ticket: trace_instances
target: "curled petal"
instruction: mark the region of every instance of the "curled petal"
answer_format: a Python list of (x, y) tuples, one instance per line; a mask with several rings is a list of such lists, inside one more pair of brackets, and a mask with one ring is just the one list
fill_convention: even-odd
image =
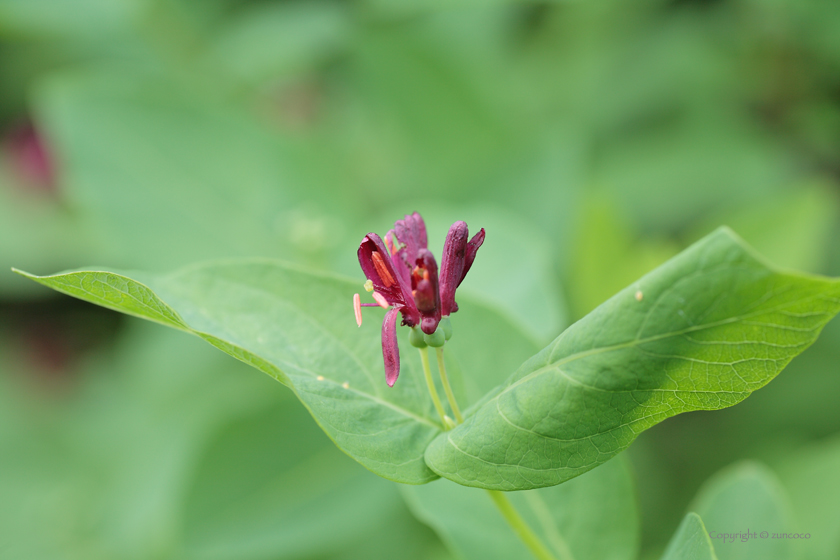
[(483, 227), (467, 244), (465, 255), (464, 267), (458, 285), (461, 283), (471, 267), (475, 259), (478, 250), (485, 240), (485, 231)]
[(379, 236), (374, 233), (370, 233), (363, 238), (357, 253), (360, 265), (365, 275), (372, 283), (376, 291), (386, 298), (389, 304), (397, 306), (406, 306), (414, 310), (413, 298), (411, 296), (410, 286), (405, 280), (405, 276), (397, 273), (393, 265), (390, 254)]
[(399, 310), (395, 308), (391, 308), (385, 315), (382, 327), (382, 345), (386, 382), (390, 388), (394, 385), (398, 377), (400, 369), (400, 365), (399, 350), (396, 335), (396, 322), (399, 315)]
[(440, 289), (441, 311), (442, 316), (446, 316), (457, 309), (455, 305), (455, 292), (457, 287), (463, 279), (468, 237), (468, 228), (466, 223), (462, 221), (457, 221), (450, 228), (444, 244), (442, 261), (440, 273)]

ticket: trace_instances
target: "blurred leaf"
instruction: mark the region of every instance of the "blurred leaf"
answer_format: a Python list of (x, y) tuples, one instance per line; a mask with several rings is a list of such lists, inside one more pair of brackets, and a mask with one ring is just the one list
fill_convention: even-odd
[[(787, 498), (776, 476), (766, 467), (758, 463), (745, 462), (728, 468), (717, 474), (702, 487), (690, 509), (695, 511), (702, 517), (714, 545), (715, 552), (720, 560), (789, 560), (799, 557), (795, 548), (796, 541), (772, 537), (773, 533), (792, 532), (796, 529), (792, 524)], [(747, 537), (740, 535), (748, 532), (752, 535)], [(722, 537), (721, 533), (733, 535), (729, 537)]]
[[(500, 384), (525, 360), (540, 348), (529, 336), (507, 319), (507, 315), (491, 304), (481, 303), (469, 297), (459, 295), (458, 300), (462, 310), (451, 316), (454, 334), (452, 340), (446, 344), (445, 357), (448, 371), (458, 402), (467, 407), (476, 403), (491, 390)], [(495, 347), (500, 351), (486, 351)]]
[(816, 443), (804, 448), (797, 449), (794, 455), (787, 457), (774, 467), (789, 495), (798, 524), (799, 532), (811, 534), (810, 539), (797, 541), (796, 547), (802, 549), (802, 557), (811, 560), (829, 560), (840, 556), (840, 521), (836, 515), (837, 505), (840, 501), (840, 480), (837, 475), (840, 470), (840, 439), (836, 436), (828, 440)]
[(216, 40), (211, 52), (236, 79), (251, 83), (257, 83), (278, 79), (292, 72), (307, 68), (335, 53), (347, 41), (348, 25), (346, 10), (338, 3), (322, 1), (318, 2), (290, 2), (273, 5), (259, 5), (250, 9), (233, 21), (228, 22), (224, 30)]
[[(23, 267), (40, 270), (45, 267), (66, 268), (91, 256), (92, 240), (88, 236), (83, 223), (55, 198), (39, 193), (22, 192), (7, 174), (5, 169), (0, 164), (0, 260), (4, 263), (19, 263)], [(0, 293), (7, 294), (32, 293), (32, 288), (10, 274), (0, 274)]]
[[(494, 175), (494, 171), (517, 154), (518, 135), (514, 131), (517, 122), (498, 106), (474, 77), (472, 59), (463, 60), (459, 50), (442, 48), (453, 37), (468, 31), (456, 25), (445, 31), (421, 18), (415, 24), (396, 27), (368, 27), (357, 41), (351, 61), (349, 85), (358, 102), (359, 125), (366, 134), (358, 139), (358, 131), (339, 146), (340, 156), (348, 170), (355, 175), (355, 182), (371, 197), (391, 203), (404, 197), (406, 193), (417, 193), (457, 201), (467, 200), (471, 196), (485, 196), (486, 180)], [(483, 21), (468, 17), (464, 25), (479, 27)]]
[(194, 454), (206, 434), (246, 408), (269, 404), (271, 384), (262, 382), (261, 376), (241, 375), (245, 367), (207, 351), (200, 343), (157, 329), (132, 329), (123, 338), (113, 357), (102, 355), (89, 366), (70, 393), (55, 395), (26, 383), (26, 370), (5, 360), (0, 382), (0, 478), (0, 541), (9, 557), (28, 559), (164, 558), (169, 551), (178, 508), (179, 490)]
[(436, 438), (426, 451), (426, 463), (440, 475), (464, 485), (503, 490), (537, 488), (562, 483), (608, 460), (632, 443), (638, 433), (676, 414), (693, 410), (713, 410), (735, 405), (775, 377), (788, 362), (815, 341), (822, 327), (840, 310), (840, 280), (778, 273), (759, 260), (729, 231), (722, 228), (622, 291), (566, 331), (548, 347), (526, 362), (506, 383), (490, 393), (462, 425)]
[[(616, 460), (585, 474), (566, 484), (550, 488), (507, 494), (510, 500), (528, 523), (560, 559), (573, 558), (577, 560), (633, 560), (636, 555), (638, 536), (638, 518), (631, 475), (624, 460)], [(445, 542), (464, 560), (482, 560), (490, 558), (530, 558), (530, 553), (511, 529), (486, 493), (457, 485), (447, 480), (440, 480), (425, 486), (401, 487), (415, 516), (434, 528)]]
[(817, 272), (822, 271), (833, 225), (838, 217), (838, 197), (826, 184), (811, 184), (775, 195), (746, 206), (711, 215), (703, 220), (703, 225), (695, 229), (695, 235), (688, 237), (693, 241), (722, 224), (730, 226), (770, 261), (782, 267)]
[(393, 484), (374, 476), (342, 453), (324, 436), (303, 407), (285, 398), (274, 405), (243, 417), (219, 430), (204, 448), (192, 478), (183, 508), (183, 557), (199, 560), (286, 558), (337, 558), (355, 549), (369, 558), (379, 557), (422, 558), (437, 541), (429, 531), (410, 516)]
[(678, 252), (678, 248), (674, 245), (637, 238), (632, 228), (607, 199), (603, 197), (594, 197), (582, 204), (571, 263), (568, 268), (569, 298), (576, 319), (584, 316), (625, 286), (661, 264)]
[(678, 228), (688, 220), (716, 207), (748, 204), (762, 194), (779, 192), (779, 188), (767, 187), (794, 179), (792, 156), (770, 141), (762, 131), (753, 130), (749, 124), (737, 122), (732, 115), (702, 115), (683, 126), (653, 131), (617, 146), (615, 152), (606, 157), (595, 179), (596, 184), (606, 185), (619, 205), (648, 227)]
[[(65, 197), (98, 242), (96, 249), (100, 259), (137, 267), (164, 268), (204, 259), (232, 256), (297, 256), (288, 228), (292, 204), (277, 138), (243, 111), (196, 95), (187, 88), (176, 86), (154, 72), (99, 70), (85, 74), (69, 74), (54, 78), (38, 90), (37, 105), (39, 114), (52, 140), (63, 172)], [(301, 251), (302, 259), (313, 253)], [(323, 234), (316, 241), (332, 238)]]
[(661, 560), (718, 560), (708, 533), (701, 518), (695, 513), (689, 513), (684, 519), (668, 546)]
[(94, 35), (106, 35), (124, 31), (137, 21), (148, 4), (148, 0), (3, 0), (0, 4), (0, 33), (85, 38)]
[[(346, 558), (401, 557), (419, 560), (441, 545), (434, 535), (410, 516), (395, 486), (369, 473), (334, 447), (292, 395), (267, 379), (192, 338), (135, 322), (122, 340), (114, 358), (93, 365), (82, 380), (79, 392), (65, 401), (43, 401), (15, 384), (13, 376), (0, 376), (0, 452), (6, 458), (0, 465), (0, 538), (2, 555), (21, 559), (162, 558)], [(382, 537), (381, 526), (388, 525), (390, 533)]]
[[(552, 267), (554, 255), (551, 242), (542, 236), (540, 230), (510, 210), (488, 204), (465, 204), (447, 207), (438, 203), (432, 202), (418, 206), (424, 209), (430, 244), (436, 254), (442, 246), (449, 227), (457, 220), (465, 220), (470, 226), (473, 234), (483, 227), (486, 231), (487, 241), (482, 245), (480, 255), (458, 292), (477, 298), (499, 309), (541, 346), (554, 338), (567, 324), (566, 311), (558, 289), (558, 281)], [(453, 322), (460, 317), (456, 313)], [(414, 208), (403, 204), (404, 208)]]

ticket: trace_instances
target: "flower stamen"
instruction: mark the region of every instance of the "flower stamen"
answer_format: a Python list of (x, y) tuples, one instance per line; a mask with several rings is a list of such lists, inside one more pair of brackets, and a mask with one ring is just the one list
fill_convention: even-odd
[(377, 252), (373, 252), (371, 256), (374, 267), (376, 271), (383, 283), (385, 288), (388, 288), (397, 283), (386, 266), (383, 257)]
[(353, 295), (353, 300), (354, 310), (357, 326), (361, 327), (362, 323), (361, 305), (360, 296), (358, 293)]
[(385, 309), (389, 309), (390, 305), (385, 297), (381, 294), (377, 292), (372, 292), (372, 296), (379, 306)]

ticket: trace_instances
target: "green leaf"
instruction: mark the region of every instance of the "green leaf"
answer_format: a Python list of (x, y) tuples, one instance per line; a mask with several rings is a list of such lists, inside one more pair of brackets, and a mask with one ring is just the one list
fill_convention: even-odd
[(375, 473), (398, 482), (420, 484), (438, 478), (422, 461), (426, 446), (440, 430), (416, 357), (404, 350), (401, 376), (395, 388), (388, 388), (384, 381), (379, 322), (372, 316), (361, 329), (356, 326), (352, 313), (352, 296), (360, 286), (356, 283), (327, 275), (316, 275), (268, 261), (251, 260), (191, 267), (170, 275), (133, 275), (141, 281), (111, 272), (79, 271), (32, 279), (57, 290), (100, 305), (195, 334), (225, 352), (265, 372), (292, 389), (336, 444)]
[(670, 542), (661, 560), (718, 560), (707, 530), (700, 516), (693, 512), (686, 515)]
[(771, 380), (794, 357), (814, 342), (824, 324), (840, 310), (840, 280), (776, 272), (761, 261), (728, 229), (720, 229), (622, 291), (573, 326), (526, 363), (473, 410), (463, 425), (436, 438), (426, 452), (426, 463), (438, 474), (464, 485), (503, 490), (531, 489), (559, 484), (601, 464), (629, 446), (638, 433), (675, 414), (695, 410), (715, 410), (736, 404)]
[(292, 2), (278, 5), (259, 5), (246, 11), (228, 23), (216, 40), (211, 52), (214, 56), (234, 78), (247, 83), (266, 83), (272, 80), (277, 81), (296, 71), (306, 70), (330, 56), (342, 46), (348, 34), (348, 18), (342, 5), (322, 2), (314, 3)]
[[(371, 474), (338, 450), (308, 418), (305, 410), (289, 396), (274, 400), (273, 404), (225, 425), (214, 434), (196, 461), (197, 467), (191, 474), (181, 517), (183, 557), (206, 560), (256, 560), (268, 558), (332, 558), (348, 548), (359, 548), (369, 557), (393, 557), (421, 559), (425, 548), (437, 541), (429, 530), (414, 519), (405, 506), (395, 485)], [(385, 526), (389, 528), (387, 537), (381, 537)]]
[[(567, 484), (550, 488), (509, 494), (510, 500), (559, 560), (634, 560), (638, 544), (638, 517), (632, 478), (626, 463), (620, 459), (586, 474)], [(489, 558), (531, 558), (530, 553), (497, 510), (487, 493), (464, 487), (442, 479), (429, 485), (401, 488), (411, 509), (418, 518), (431, 526), (457, 555), (464, 560), (483, 560)]]
[[(424, 449), (439, 431), (439, 422), (429, 399), (415, 350), (404, 344), (400, 379), (393, 389), (385, 385), (380, 340), (381, 310), (371, 310), (361, 329), (355, 325), (350, 307), (351, 297), (361, 287), (355, 282), (324, 275), (316, 275), (268, 261), (249, 260), (192, 267), (170, 275), (133, 275), (143, 282), (113, 272), (77, 271), (42, 278), (22, 274), (64, 293), (107, 307), (198, 335), (216, 347), (266, 373), (292, 388), (330, 437), (351, 456), (376, 473), (401, 482), (418, 484), (438, 478), (423, 462)], [(454, 317), (457, 331), (446, 354), (456, 392), (466, 406), (477, 401), (486, 391), (503, 381), (502, 372), (513, 368), (536, 349), (527, 336), (500, 317), (492, 308), (462, 299), (463, 310)], [(497, 346), (508, 344), (508, 353), (493, 360), (483, 351), (486, 344)]]
[(797, 548), (802, 547), (803, 558), (819, 560), (830, 560), (840, 557), (840, 521), (837, 516), (837, 505), (840, 501), (840, 479), (837, 475), (840, 471), (840, 438), (836, 435), (831, 438), (797, 450), (778, 465), (772, 465), (790, 496), (793, 511), (800, 531), (812, 535), (809, 539), (798, 541)]
[(582, 204), (578, 214), (578, 227), (567, 277), (568, 298), (575, 318), (581, 318), (625, 286), (678, 253), (678, 247), (660, 240), (641, 239), (628, 220), (616, 207), (616, 203), (602, 196), (591, 196)]
[(744, 207), (730, 207), (705, 219), (693, 230), (690, 241), (697, 240), (723, 222), (734, 229), (757, 250), (771, 261), (781, 267), (815, 272), (823, 269), (829, 245), (833, 240), (833, 227), (838, 217), (838, 199), (833, 186), (814, 181), (796, 185), (793, 189), (762, 198)]
[(0, 556), (24, 560), (74, 560), (175, 558), (187, 560), (262, 560), (268, 558), (338, 559), (381, 558), (428, 560), (429, 549), (444, 547), (430, 529), (412, 517), (395, 485), (368, 472), (333, 445), (290, 391), (204, 344), (201, 340), (136, 320), (122, 329), (116, 344), (70, 381), (73, 390), (60, 393), (45, 391), (44, 384), (31, 384), (33, 373), (8, 358), (8, 341), (0, 338), (0, 372), (16, 374), (0, 376)]
[(232, 105), (224, 106), (133, 68), (116, 70), (110, 65), (94, 65), (89, 71), (54, 75), (38, 87), (33, 96), (39, 119), (61, 162), (62, 195), (76, 212), (98, 260), (122, 266), (167, 270), (204, 259), (254, 256), (293, 257), (295, 248), (286, 229), (290, 226), (293, 203), (286, 185), (290, 172), (283, 170), (285, 161), (274, 134)]
[(790, 560), (797, 557), (794, 547), (799, 541), (783, 538), (773, 538), (774, 533), (790, 533), (795, 531), (789, 510), (787, 497), (778, 479), (766, 466), (758, 463), (744, 462), (725, 469), (706, 482), (691, 506), (704, 520), (716, 553), (721, 560)]

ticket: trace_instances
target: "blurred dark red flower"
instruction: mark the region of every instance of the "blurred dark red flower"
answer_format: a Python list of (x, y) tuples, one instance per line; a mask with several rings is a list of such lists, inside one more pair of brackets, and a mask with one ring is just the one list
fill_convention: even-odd
[(5, 135), (2, 144), (11, 170), (23, 186), (30, 189), (48, 192), (54, 192), (56, 187), (54, 168), (51, 158), (42, 136), (31, 123), (26, 123), (13, 129)]

